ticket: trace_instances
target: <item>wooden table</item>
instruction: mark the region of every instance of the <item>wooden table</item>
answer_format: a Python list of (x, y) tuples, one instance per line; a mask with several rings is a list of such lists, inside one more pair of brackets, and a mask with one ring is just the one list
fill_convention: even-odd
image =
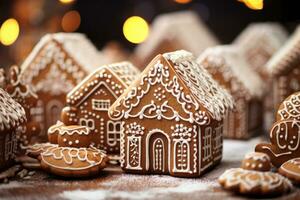
[[(99, 177), (93, 179), (73, 180), (69, 180), (61, 179), (57, 177), (51, 176), (42, 172), (37, 172), (29, 180), (20, 179), (10, 181), (9, 184), (0, 184), (0, 199), (35, 199), (39, 200), (46, 199), (132, 199), (198, 199), (209, 200), (220, 199), (224, 200), (231, 199), (247, 199), (222, 190), (216, 181), (219, 175), (223, 173), (225, 169), (239, 166), (241, 160), (246, 153), (253, 151), (255, 145), (262, 139), (260, 138), (255, 138), (249, 141), (242, 141), (224, 140), (224, 151), (222, 163), (210, 172), (200, 178), (195, 179), (177, 178), (169, 176), (149, 175), (144, 175), (124, 174), (119, 167), (113, 166), (105, 169)], [(273, 199), (292, 200), (300, 199), (300, 189), (296, 188), (291, 194)]]

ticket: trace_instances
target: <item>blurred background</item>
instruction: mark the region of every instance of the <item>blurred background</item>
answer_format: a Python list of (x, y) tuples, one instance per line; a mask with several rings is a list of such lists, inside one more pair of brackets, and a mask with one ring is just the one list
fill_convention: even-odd
[[(199, 16), (215, 34), (222, 43), (229, 43), (251, 22), (271, 21), (280, 22), (289, 32), (293, 31), (300, 20), (300, 16), (296, 0), (265, 0), (263, 8), (254, 8), (250, 6), (248, 0), (243, 0), (244, 2), (236, 0), (105, 0), (15, 0), (1, 0), (0, 5), (0, 67), (6, 67), (12, 64), (20, 64), (29, 53), (37, 42), (45, 33), (52, 32), (78, 32), (85, 33), (92, 42), (100, 49), (109, 46), (125, 49), (129, 52), (133, 50), (136, 45), (146, 39), (152, 27), (147, 28), (158, 14), (182, 10), (194, 10)], [(144, 33), (144, 37), (136, 39), (132, 32), (126, 33), (126, 20), (133, 16), (139, 16), (142, 21), (132, 19), (129, 26), (141, 26)], [(255, 3), (263, 0), (254, 0)]]

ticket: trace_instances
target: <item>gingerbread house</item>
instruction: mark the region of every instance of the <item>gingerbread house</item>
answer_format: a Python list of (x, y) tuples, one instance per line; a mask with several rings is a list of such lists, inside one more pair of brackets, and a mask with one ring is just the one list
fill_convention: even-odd
[(38, 123), (39, 122), (34, 121), (34, 120), (31, 113), (31, 108), (36, 106), (37, 105), (38, 97), (36, 93), (35, 93), (30, 85), (24, 83), (20, 78), (20, 70), (18, 66), (12, 66), (9, 71), (9, 75), (7, 79), (6, 90), (14, 100), (20, 104), (24, 109), (26, 114), (27, 121), (19, 126), (16, 132), (17, 134), (17, 138), (20, 144), (21, 149), (25, 146), (29, 145), (30, 143), (34, 143), (34, 137), (36, 137), (40, 132), (40, 127)]
[(26, 120), (25, 109), (24, 111), (23, 107), (10, 97), (4, 90), (0, 88), (0, 171), (9, 166), (13, 163), (17, 149), (17, 145), (16, 130), (20, 124), (24, 123)]
[(83, 78), (105, 62), (91, 42), (82, 34), (76, 33), (56, 33), (45, 35), (34, 48), (30, 54), (21, 66), (21, 78), (27, 83), (31, 84), (39, 97), (39, 100), (36, 107), (32, 109), (36, 120), (39, 121), (42, 127), (41, 136), (44, 140), (46, 137), (46, 130), (59, 119), (60, 113), (65, 103), (66, 94), (74, 88)]
[(119, 154), (120, 148), (120, 141), (121, 123), (113, 121), (108, 118), (108, 109), (114, 102), (124, 91), (129, 85), (139, 74), (139, 70), (130, 63), (128, 62), (122, 62), (103, 66), (101, 67), (88, 76), (71, 91), (68, 93), (66, 102), (67, 106), (63, 110), (62, 115), (62, 121), (67, 125), (77, 124), (87, 126), (89, 127), (93, 136), (93, 142), (95, 146), (105, 151), (109, 154)]
[(195, 55), (199, 55), (205, 48), (217, 45), (219, 42), (213, 34), (208, 28), (204, 22), (199, 18), (197, 14), (191, 11), (181, 11), (179, 12), (169, 13), (160, 15), (155, 18), (151, 26), (151, 30), (149, 35), (146, 41), (137, 46), (134, 53), (134, 58), (137, 66), (146, 66), (156, 55), (167, 52), (174, 51), (180, 49), (184, 49), (189, 51), (195, 54)]
[(109, 109), (109, 114), (110, 118), (121, 125), (121, 166), (126, 172), (139, 173), (169, 174), (173, 176), (191, 177), (195, 177), (199, 176), (221, 161), (222, 153), (223, 118), (227, 110), (233, 106), (233, 101), (231, 96), (214, 81), (207, 71), (202, 68), (196, 63), (194, 58), (191, 53), (181, 50), (156, 56), (146, 68), (139, 77), (116, 101)]
[(228, 138), (241, 139), (248, 139), (256, 133), (261, 131), (263, 118), (262, 120), (263, 112), (262, 111), (262, 98), (264, 94), (264, 86), (263, 82), (257, 73), (253, 71), (244, 58), (239, 52), (239, 49), (233, 46), (227, 46), (220, 46), (209, 48), (202, 53), (198, 59), (197, 62), (208, 71), (217, 82), (228, 90), (234, 98), (236, 105), (236, 110), (229, 112), (224, 124), (224, 136)]
[(273, 104), (275, 111), (282, 101), (291, 94), (300, 90), (300, 27), (298, 27), (291, 37), (286, 43), (271, 59), (267, 64), (268, 71), (271, 75), (273, 84)]
[(287, 39), (288, 35), (285, 29), (280, 24), (267, 22), (268, 23), (254, 23), (249, 25), (240, 33), (233, 43), (241, 48), (242, 52), (250, 66), (258, 73), (259, 73), (262, 78), (268, 77), (268, 71), (265, 66), (265, 65), (275, 52), (280, 49)]

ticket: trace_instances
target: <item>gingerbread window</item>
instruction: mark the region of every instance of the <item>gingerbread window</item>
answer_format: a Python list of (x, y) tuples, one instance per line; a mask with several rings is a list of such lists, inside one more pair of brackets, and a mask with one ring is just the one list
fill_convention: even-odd
[(216, 133), (215, 140), (215, 149), (220, 149), (222, 146), (222, 131), (223, 133), (222, 129), (223, 127), (222, 125), (217, 127), (216, 126), (215, 133)]
[(110, 105), (110, 100), (106, 100), (92, 99), (92, 108), (93, 110), (102, 111), (107, 111), (109, 109)]
[(110, 146), (116, 146), (117, 144), (120, 140), (121, 124), (121, 122), (118, 122), (108, 121), (107, 126), (107, 144)]
[(8, 160), (14, 158), (15, 152), (16, 154), (17, 146), (17, 141), (15, 133), (12, 133), (12, 135), (7, 134), (5, 138), (5, 160)]
[(92, 119), (87, 119), (81, 118), (80, 121), (80, 125), (85, 126), (86, 126), (91, 129), (94, 129), (95, 127), (94, 120)]
[(211, 146), (212, 130), (212, 128), (211, 127), (207, 127), (204, 132), (203, 143), (203, 150), (204, 154), (203, 157), (203, 161), (204, 161), (208, 160), (211, 156), (212, 153), (210, 152), (212, 151)]

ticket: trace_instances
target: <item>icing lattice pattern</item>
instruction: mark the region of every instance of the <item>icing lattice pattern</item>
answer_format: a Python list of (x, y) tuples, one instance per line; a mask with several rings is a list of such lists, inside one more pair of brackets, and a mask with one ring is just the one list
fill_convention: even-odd
[(20, 104), (13, 100), (4, 90), (0, 88), (0, 129), (1, 131), (6, 130), (13, 128), (15, 128), (20, 124), (26, 121), (25, 111)]

